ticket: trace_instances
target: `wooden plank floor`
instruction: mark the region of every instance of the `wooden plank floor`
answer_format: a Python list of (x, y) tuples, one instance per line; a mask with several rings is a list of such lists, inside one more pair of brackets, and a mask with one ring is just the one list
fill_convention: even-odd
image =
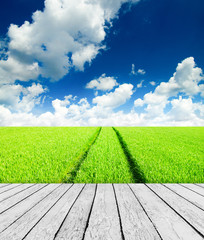
[(0, 184), (0, 240), (21, 239), (31, 240), (62, 239), (71, 239), (75, 240), (82, 239), (102, 239), (106, 240), (113, 239), (117, 240), (154, 239), (187, 239), (191, 240), (204, 239), (204, 184)]

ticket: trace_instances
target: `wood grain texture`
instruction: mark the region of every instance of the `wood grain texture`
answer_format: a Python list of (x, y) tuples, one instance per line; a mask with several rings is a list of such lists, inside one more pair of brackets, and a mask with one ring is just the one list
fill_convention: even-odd
[[(196, 231), (177, 214), (164, 202), (153, 192), (146, 186), (142, 184), (129, 184), (143, 206), (148, 215), (152, 221), (155, 225), (162, 238), (163, 239), (167, 239), (176, 240), (185, 239), (192, 240), (203, 239)], [(152, 184), (155, 185), (160, 185), (158, 184)], [(161, 187), (165, 188), (164, 186)]]
[(5, 200), (17, 194), (18, 194), (23, 191), (30, 187), (34, 186), (34, 184), (22, 184), (18, 186), (19, 187), (14, 188), (9, 191), (7, 191), (1, 194), (0, 197), (0, 203)]
[(28, 211), (34, 207), (37, 204), (44, 198), (49, 194), (57, 187), (58, 187), (58, 184), (54, 184), (52, 185), (48, 185), (45, 187), (40, 189), (39, 191), (20, 202), (16, 205), (4, 212), (0, 215), (0, 233), (7, 228), (15, 221), (22, 216)]
[(69, 213), (56, 236), (55, 240), (63, 240), (67, 239), (71, 240), (82, 239), (84, 233), (88, 218), (94, 198), (96, 186), (96, 184), (86, 184), (85, 188), (83, 190), (79, 196), (73, 207), (71, 209)]
[(17, 204), (23, 200), (27, 198), (33, 194), (38, 191), (42, 188), (46, 186), (48, 184), (36, 184), (38, 185), (33, 185), (32, 187), (27, 189), (23, 192), (20, 192), (14, 196), (11, 197), (0, 203), (0, 215), (3, 211), (4, 212), (13, 206)]
[(93, 239), (98, 239), (121, 240), (122, 238), (120, 227), (118, 212), (112, 185), (110, 184), (100, 184), (98, 185), (97, 186), (97, 190), (95, 199), (88, 225), (88, 227), (86, 230), (85, 236), (84, 240)]
[(2, 194), (13, 189), (14, 188), (15, 188), (21, 185), (22, 184), (10, 184), (4, 187), (0, 188), (0, 197), (1, 195)]
[(165, 186), (173, 191), (182, 197), (186, 199), (197, 206), (203, 210), (204, 210), (204, 197), (187, 188), (181, 186), (177, 184), (164, 184)]
[(150, 220), (147, 216), (140, 204), (131, 190), (128, 185), (124, 184), (114, 184), (115, 191), (119, 209), (122, 225), (123, 232), (125, 239), (130, 240), (134, 239), (137, 240), (145, 239), (148, 240), (157, 239), (161, 239)]
[(1, 193), (0, 196), (0, 240), (17, 240), (24, 239), (28, 240), (67, 239), (73, 240), (90, 239), (118, 240), (145, 239), (156, 239), (171, 240), (184, 239), (195, 240), (204, 239), (203, 235), (204, 229), (204, 221), (203, 198), (204, 184), (119, 184), (28, 184), (0, 184)]
[(60, 227), (63, 221), (70, 209), (72, 205), (80, 193), (84, 186), (84, 184), (80, 184), (74, 185), (71, 188), (71, 184), (65, 184), (70, 187), (69, 188), (68, 190), (60, 199), (49, 211), (40, 221), (31, 231), (26, 237), (25, 239), (30, 240), (45, 240), (54, 239), (55, 235)]
[(194, 205), (190, 203), (186, 200), (176, 194), (164, 186), (157, 184), (148, 184), (149, 187), (155, 192), (168, 204), (179, 214), (196, 229), (204, 236), (204, 211), (198, 208)]
[(0, 188), (2, 188), (10, 184), (6, 183), (1, 183), (0, 186)]
[[(26, 235), (38, 222), (57, 201), (69, 188), (69, 184), (64, 184), (56, 188), (48, 195), (43, 199), (38, 204), (34, 206), (27, 212), (21, 217), (6, 229), (1, 235), (1, 240), (5, 240), (10, 239), (20, 240), (24, 238)], [(49, 188), (49, 186), (54, 187), (53, 185), (48, 185)]]
[(193, 184), (179, 184), (182, 185), (184, 187), (185, 187), (192, 190), (193, 191), (203, 196), (204, 198), (204, 188), (201, 187), (197, 185)]

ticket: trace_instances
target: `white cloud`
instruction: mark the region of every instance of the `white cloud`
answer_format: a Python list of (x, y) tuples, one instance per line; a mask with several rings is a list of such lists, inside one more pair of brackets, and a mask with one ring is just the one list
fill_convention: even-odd
[(140, 83), (137, 84), (137, 88), (141, 88), (143, 85), (144, 80), (141, 80)]
[(40, 74), (39, 70), (39, 66), (37, 62), (34, 62), (29, 64), (18, 60), (14, 57), (10, 55), (8, 59), (6, 60), (1, 60), (0, 63), (0, 83), (3, 84), (15, 83), (15, 80), (26, 81), (30, 79), (36, 79), (39, 75)]
[(142, 107), (144, 105), (144, 101), (140, 98), (138, 98), (138, 99), (134, 101), (134, 106), (137, 107)]
[[(192, 58), (187, 58), (179, 64), (172, 78), (166, 83), (162, 82), (155, 90), (156, 91), (145, 94), (143, 98), (136, 99), (134, 103), (135, 108), (126, 114), (122, 111), (116, 111), (115, 108), (123, 104), (129, 100), (133, 94), (133, 85), (125, 83), (119, 86), (113, 91), (103, 95), (94, 98), (91, 105), (86, 98), (78, 99), (69, 95), (65, 96), (64, 100), (56, 99), (52, 101), (53, 111), (44, 113), (38, 116), (31, 113), (22, 111), (14, 112), (10, 105), (20, 105), (24, 96), (29, 96), (22, 106), (26, 109), (26, 103), (29, 107), (29, 102), (39, 98), (41, 94), (45, 91), (41, 85), (35, 85), (25, 88), (20, 85), (2, 86), (8, 88), (3, 90), (3, 94), (6, 92), (14, 98), (7, 98), (0, 94), (0, 101), (5, 101), (0, 106), (0, 125), (3, 126), (98, 126), (96, 125), (105, 126), (204, 126), (204, 104), (195, 100), (195, 96), (203, 92), (203, 85), (200, 84), (203, 78), (201, 69), (196, 67)], [(197, 83), (198, 91), (196, 86), (190, 91), (189, 84), (182, 84), (187, 80), (190, 82)], [(141, 112), (141, 109), (135, 107), (144, 107), (145, 111)], [(180, 76), (186, 76), (183, 80)], [(23, 93), (22, 98), (18, 97)]]
[(105, 76), (107, 75), (103, 74), (97, 79), (95, 79), (89, 82), (86, 86), (86, 88), (92, 89), (105, 91), (109, 91), (113, 89), (114, 87), (118, 85), (118, 84), (115, 78), (113, 77), (107, 77)]
[(146, 73), (144, 69), (138, 69), (137, 73), (143, 75)]
[(93, 99), (93, 103), (103, 107), (106, 107), (115, 108), (125, 103), (130, 98), (133, 93), (133, 85), (131, 84), (123, 84), (116, 88), (114, 92), (111, 92), (101, 96), (98, 96)]
[(131, 74), (134, 75), (136, 75), (135, 69), (135, 65), (133, 63), (132, 65)]
[(154, 81), (150, 81), (150, 84), (153, 86), (157, 85), (156, 84), (156, 82)]
[(135, 64), (132, 64), (132, 66), (131, 73), (129, 74), (134, 75), (138, 75), (136, 74), (144, 75), (146, 73), (144, 69), (138, 69), (136, 72), (135, 68)]
[[(171, 103), (173, 107), (167, 114), (162, 114), (155, 116), (152, 118), (146, 113), (138, 114), (134, 109), (128, 113), (124, 113), (123, 111), (114, 112), (111, 107), (105, 107), (100, 105), (92, 106), (88, 103), (87, 99), (82, 99), (77, 102), (76, 103), (73, 97), (68, 96), (63, 100), (54, 100), (52, 103), (55, 110), (54, 113), (49, 112), (36, 116), (31, 113), (13, 113), (7, 108), (0, 105), (0, 125), (3, 126), (194, 126), (204, 126), (204, 109), (202, 103), (193, 103), (192, 99), (183, 99), (181, 98), (172, 100)], [(197, 113), (198, 110), (200, 112), (201, 118)]]
[(106, 33), (105, 34), (106, 23), (111, 23), (112, 19), (116, 17), (119, 9), (124, 2), (139, 2), (128, 0), (83, 0), (45, 0), (45, 7), (43, 11), (36, 11), (32, 17), (32, 22), (25, 21), (23, 25), (19, 26), (11, 24), (8, 33), (9, 41), (8, 46), (7, 59), (0, 60), (0, 83), (13, 83), (17, 80), (24, 81), (33, 80), (37, 79), (39, 75), (46, 78), (50, 78), (52, 81), (56, 81), (66, 75), (72, 67), (77, 69), (83, 71), (85, 63), (91, 63), (101, 49), (105, 49), (101, 42), (105, 39)]
[(69, 96), (65, 96), (64, 99), (65, 100), (62, 100), (56, 99), (52, 101), (52, 105), (55, 111), (56, 116), (57, 115), (64, 116), (66, 115), (68, 111), (67, 106), (70, 105), (70, 99), (72, 99), (72, 95), (67, 95)]
[(164, 95), (168, 97), (175, 96), (180, 92), (184, 93), (184, 94), (192, 96), (197, 94), (202, 91), (201, 90), (201, 86), (199, 86), (199, 82), (204, 79), (202, 71), (202, 69), (197, 67), (196, 66), (195, 62), (193, 57), (189, 57), (184, 60), (180, 63), (178, 65), (175, 72), (168, 82), (163, 82), (156, 88), (155, 93), (159, 95)]
[(191, 98), (183, 99), (182, 96), (179, 96), (179, 99), (174, 99), (171, 101), (172, 109), (168, 112), (167, 117), (169, 117), (169, 120), (178, 121), (182, 121), (180, 122), (187, 121), (192, 121), (192, 120), (196, 121), (198, 117), (197, 116), (195, 112), (195, 111), (199, 109), (200, 104), (194, 104)]
[(48, 90), (42, 86), (42, 85), (38, 83), (38, 84), (33, 83), (32, 86), (27, 87), (23, 87), (23, 86), (19, 84), (15, 85), (0, 85), (0, 104), (3, 106), (7, 107), (12, 110), (17, 111), (21, 111), (28, 112), (32, 110), (35, 105), (40, 104), (41, 96), (44, 93)]
[[(162, 116), (164, 113), (164, 109), (169, 102), (168, 98), (175, 97), (180, 93), (185, 94), (183, 95), (190, 96), (197, 95), (198, 93), (202, 93), (202, 85), (199, 85), (199, 82), (204, 79), (201, 68), (196, 67), (193, 57), (189, 57), (184, 60), (180, 63), (178, 65), (175, 72), (168, 82), (161, 82), (159, 86), (157, 86), (154, 92), (150, 92), (144, 95), (143, 105), (147, 105), (146, 109), (145, 109), (147, 113), (146, 117), (153, 118), (159, 115)], [(135, 102), (135, 106), (139, 105), (137, 99)]]

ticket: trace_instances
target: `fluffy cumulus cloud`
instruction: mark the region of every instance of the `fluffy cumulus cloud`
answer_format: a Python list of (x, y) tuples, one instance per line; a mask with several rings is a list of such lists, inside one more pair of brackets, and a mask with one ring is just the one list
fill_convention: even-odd
[[(105, 29), (111, 26), (113, 19), (117, 17), (118, 11), (123, 3), (128, 2), (132, 4), (140, 0), (45, 0), (45, 6), (43, 11), (36, 11), (32, 16), (32, 22), (25, 21), (23, 25), (19, 26), (11, 24), (8, 31), (7, 39), (0, 39), (0, 125), (45, 125), (50, 122), (51, 126), (55, 122), (60, 125), (65, 124), (74, 124), (71, 120), (67, 120), (68, 117), (72, 117), (89, 106), (87, 99), (81, 99), (78, 103), (69, 104), (76, 99), (71, 96), (65, 96), (64, 100), (55, 99), (52, 103), (54, 114), (50, 112), (45, 113), (37, 117), (31, 113), (32, 109), (38, 104), (43, 103), (42, 96), (48, 90), (42, 85), (35, 82), (39, 79), (47, 78), (53, 81), (57, 81), (67, 74), (72, 67), (77, 71), (83, 71), (86, 63), (90, 64), (100, 51), (105, 48), (104, 41), (106, 34)], [(117, 81), (112, 77), (107, 77), (103, 75), (98, 79), (96, 79), (96, 84), (90, 82), (94, 89), (111, 91), (113, 87), (118, 85)], [(22, 82), (28, 82), (32, 80), (32, 84), (24, 86)], [(66, 117), (66, 121), (61, 119)]]
[(101, 96), (98, 96), (93, 99), (93, 103), (94, 103), (100, 106), (104, 107), (115, 108), (125, 103), (130, 98), (133, 93), (133, 85), (131, 84), (123, 84), (116, 88), (114, 92), (111, 92)]
[(42, 86), (42, 85), (38, 83), (38, 84), (33, 83), (31, 86), (27, 87), (23, 87), (22, 85), (18, 84), (4, 85), (0, 85), (0, 104), (4, 107), (6, 107), (11, 110), (18, 111), (30, 112), (33, 109), (35, 105), (40, 104), (42, 95), (44, 93), (48, 90)]
[[(90, 88), (97, 90), (101, 90), (102, 95), (94, 97), (91, 104), (86, 98), (79, 99), (70, 95), (65, 96), (64, 99), (56, 99), (52, 101), (53, 112), (49, 111), (39, 115), (35, 115), (31, 111), (35, 105), (43, 101), (41, 99), (47, 89), (40, 84), (33, 83), (31, 86), (24, 87), (19, 84), (0, 84), (0, 125), (3, 126), (98, 126), (157, 126), (204, 126), (204, 107), (203, 103), (195, 100), (195, 96), (203, 97), (203, 86), (202, 81), (204, 80), (202, 70), (196, 66), (194, 59), (190, 57), (179, 63), (173, 76), (166, 82), (162, 82), (157, 86), (153, 92), (146, 93), (143, 98), (137, 98), (134, 102), (134, 106), (128, 113), (123, 111), (117, 111), (116, 108), (128, 102), (132, 97), (134, 92), (132, 84), (124, 83), (119, 85), (114, 78), (103, 75), (99, 78), (91, 81), (86, 85)], [(105, 94), (103, 91), (107, 91)]]
[(109, 91), (113, 89), (114, 87), (118, 85), (118, 84), (115, 78), (113, 77), (106, 77), (105, 73), (104, 75), (103, 73), (100, 77), (89, 82), (86, 86), (86, 88), (98, 90), (105, 91)]
[[(121, 123), (120, 120), (122, 117), (128, 124), (130, 115), (127, 120), (122, 111), (115, 113), (113, 109), (124, 104), (128, 101), (133, 93), (133, 84), (125, 84), (119, 86), (113, 91), (97, 97), (93, 98), (93, 104), (89, 103), (85, 97), (79, 100), (71, 95), (65, 96), (63, 100), (57, 99), (52, 101), (53, 112), (48, 112), (44, 113), (39, 116), (36, 116), (31, 113), (22, 112), (14, 113), (8, 108), (6, 106), (0, 105), (0, 125), (4, 125), (11, 126), (15, 125), (19, 126), (23, 125), (26, 126), (30, 125), (37, 126), (41, 125), (52, 126), (62, 126), (66, 125), (71, 126), (76, 125), (80, 126), (87, 125), (116, 125)], [(135, 117), (138, 114), (134, 113)]]
[[(145, 111), (146, 109), (145, 118), (148, 119), (156, 119), (160, 117), (158, 120), (174, 124), (175, 122), (179, 122), (183, 124), (186, 120), (187, 125), (199, 124), (203, 124), (204, 121), (201, 115), (202, 113), (202, 103), (193, 103), (192, 98), (199, 94), (203, 97), (203, 85), (200, 81), (204, 80), (202, 69), (196, 66), (195, 62), (193, 57), (189, 57), (184, 60), (180, 63), (178, 65), (175, 72), (168, 82), (161, 82), (159, 86), (157, 86), (154, 92), (150, 92), (144, 95), (144, 99), (136, 99), (134, 103), (135, 107), (139, 107), (146, 106)], [(172, 107), (170, 111), (165, 115), (164, 111), (168, 104)], [(179, 96), (179, 99), (174, 99), (181, 93), (184, 97)], [(199, 115), (195, 113), (198, 111)]]
[[(105, 47), (102, 43), (106, 35), (105, 28), (111, 23), (112, 19), (116, 17), (119, 9), (124, 2), (138, 2), (138, 0), (45, 0), (45, 7), (43, 11), (36, 11), (32, 17), (32, 22), (25, 21), (23, 25), (19, 26), (11, 24), (9, 28), (8, 35), (9, 40), (8, 45), (8, 51), (4, 53), (5, 57), (0, 60), (0, 83), (13, 83), (17, 80), (23, 81), (27, 81), (31, 79), (37, 79), (40, 74), (43, 78), (48, 78), (53, 81), (57, 81), (68, 73), (71, 67), (83, 71), (85, 63), (91, 63), (101, 49)], [(3, 42), (1, 48), (3, 50)]]

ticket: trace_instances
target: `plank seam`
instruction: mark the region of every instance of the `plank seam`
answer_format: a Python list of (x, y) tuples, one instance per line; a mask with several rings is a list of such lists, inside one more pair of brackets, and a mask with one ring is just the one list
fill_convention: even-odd
[[(19, 184), (19, 185), (13, 187), (2, 192), (0, 194), (7, 192), (18, 187), (22, 185), (23, 184)], [(12, 185), (12, 184), (11, 183), (11, 185)]]
[(204, 195), (201, 194), (190, 188), (188, 188), (188, 187), (181, 184), (178, 184), (181, 186), (190, 190), (203, 197), (204, 197)]
[(0, 188), (3, 188), (9, 185), (10, 184), (6, 184), (2, 186), (0, 183)]
[[(0, 233), (4, 232), (4, 231), (12, 225), (18, 220), (22, 217), (33, 208), (38, 204), (44, 199), (48, 196), (60, 186), (61, 184), (58, 186), (48, 194), (35, 204), (29, 209), (26, 211), (20, 216), (16, 219), (13, 221), (15, 222), (13, 222), (2, 231)], [(38, 191), (39, 191), (45, 187), (49, 185), (48, 184), (42, 188), (39, 189)], [(32, 193), (30, 196), (33, 195)]]
[(1, 214), (5, 212), (15, 206), (20, 203), (24, 200), (31, 196), (42, 189), (48, 185), (49, 184), (46, 185), (32, 193), (26, 197), (17, 202), (13, 205), (6, 209), (1, 212), (0, 213)]
[(114, 186), (114, 184), (112, 184), (114, 194), (117, 208), (119, 220), (120, 226), (120, 228), (122, 240), (125, 240), (124, 233), (123, 234), (123, 229), (121, 217), (119, 209), (119, 205), (117, 200), (116, 193)]
[(159, 236), (161, 240), (163, 240), (162, 236), (160, 235), (159, 231), (152, 220), (143, 206), (142, 203), (141, 203), (136, 195), (129, 184), (128, 185), (129, 187), (136, 199), (139, 203), (145, 213), (152, 224)]
[(89, 225), (89, 222), (91, 215), (94, 204), (95, 199), (97, 190), (98, 184), (96, 184), (95, 191), (93, 199), (90, 210), (87, 220), (83, 235), (82, 240), (86, 239), (85, 238), (85, 235)]
[(26, 238), (28, 235), (34, 228), (43, 218), (57, 203), (70, 189), (71, 187), (72, 189), (73, 184), (57, 199), (57, 202), (56, 200), (52, 206), (51, 204), (51, 206), (43, 215), (42, 217), (41, 215), (41, 217), (31, 228), (25, 235), (22, 239), (22, 240)]
[(187, 201), (188, 202), (201, 210), (204, 211), (204, 209), (203, 209), (195, 204), (195, 203), (192, 202), (181, 195), (169, 188), (168, 186), (161, 184), (162, 185), (173, 192), (174, 193), (176, 194)]
[(84, 188), (82, 188), (76, 198), (71, 206), (68, 211), (62, 222), (59, 227), (57, 231), (54, 236), (53, 240), (57, 237), (58, 234), (66, 219), (72, 208), (77, 200), (81, 194), (81, 193), (84, 189), (86, 185), (85, 183), (83, 187)]
[(0, 201), (0, 203), (8, 199), (9, 198), (10, 198), (28, 189), (31, 187), (32, 187), (37, 184), (33, 184), (33, 185), (26, 187), (28, 188), (23, 189), (20, 191), (4, 199)]
[(200, 187), (203, 188), (204, 188), (204, 185), (202, 186), (198, 184), (195, 184), (195, 185)]
[(187, 221), (189, 220), (187, 220), (177, 211), (169, 204), (161, 197), (152, 189), (147, 185), (145, 184), (154, 194), (158, 197), (170, 208), (178, 215), (180, 216), (178, 217), (180, 217), (189, 225), (202, 237), (204, 238), (204, 235), (195, 228), (192, 224)]

